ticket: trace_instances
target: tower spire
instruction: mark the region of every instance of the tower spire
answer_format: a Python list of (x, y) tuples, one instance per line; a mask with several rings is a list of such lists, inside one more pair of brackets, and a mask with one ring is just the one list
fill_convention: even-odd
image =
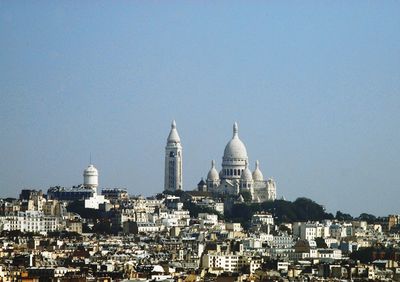
[(176, 127), (176, 123), (174, 119), (171, 123), (171, 128), (167, 141), (167, 143), (180, 143), (180, 138)]

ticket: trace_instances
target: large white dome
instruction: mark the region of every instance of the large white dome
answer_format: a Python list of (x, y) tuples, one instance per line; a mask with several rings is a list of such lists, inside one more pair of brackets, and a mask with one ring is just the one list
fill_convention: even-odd
[(238, 132), (238, 126), (236, 122), (235, 121), (233, 128), (233, 136), (226, 146), (224, 152), (224, 159), (247, 159), (247, 151), (245, 146), (243, 142), (239, 139)]

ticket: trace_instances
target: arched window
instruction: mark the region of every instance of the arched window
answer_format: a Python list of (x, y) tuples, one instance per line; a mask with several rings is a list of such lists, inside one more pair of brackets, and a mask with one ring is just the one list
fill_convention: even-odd
[(237, 173), (237, 170), (235, 168), (234, 170), (234, 174), (236, 177)]

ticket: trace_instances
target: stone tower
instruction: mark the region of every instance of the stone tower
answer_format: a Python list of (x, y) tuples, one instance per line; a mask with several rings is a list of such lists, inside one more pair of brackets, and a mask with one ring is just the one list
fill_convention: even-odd
[(174, 119), (171, 125), (171, 129), (167, 140), (167, 144), (165, 150), (165, 168), (164, 191), (175, 191), (183, 189), (182, 161), (182, 147), (179, 135), (176, 128), (176, 123)]

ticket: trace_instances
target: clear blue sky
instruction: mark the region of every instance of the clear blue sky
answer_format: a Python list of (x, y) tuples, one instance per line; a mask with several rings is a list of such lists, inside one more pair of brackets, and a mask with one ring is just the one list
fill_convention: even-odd
[(54, 185), (70, 186), (82, 182), (82, 170), (88, 165), (90, 151), (99, 170), (101, 187), (127, 187), (131, 194), (151, 195), (163, 190), (164, 148), (172, 119), (176, 119), (184, 150), (184, 186), (187, 191), (195, 188), (198, 181), (208, 173), (211, 159), (215, 159), (219, 169), (224, 147), (231, 137), (233, 121), (239, 122), (240, 135), (247, 147), (251, 165), (258, 159), (264, 176), (275, 178), (279, 195), (291, 200), (301, 196), (309, 197), (324, 205), (330, 213), (339, 210), (357, 215), (364, 211), (380, 215), (399, 213), (400, 129), (400, 1), (238, 1), (72, 1), (0, 1), (0, 197), (17, 196), (21, 188), (47, 189)]

